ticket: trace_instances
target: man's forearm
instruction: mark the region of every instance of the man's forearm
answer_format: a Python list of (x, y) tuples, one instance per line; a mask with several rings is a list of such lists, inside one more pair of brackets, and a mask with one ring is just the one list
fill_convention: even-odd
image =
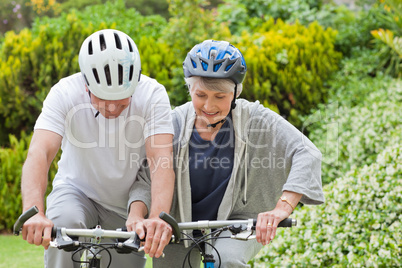
[(159, 134), (150, 137), (146, 141), (146, 148), (151, 180), (151, 206), (149, 218), (157, 218), (162, 211), (168, 213), (170, 212), (173, 195), (175, 179), (175, 174), (173, 170), (173, 150), (172, 145), (173, 139), (173, 135), (169, 134)]
[(44, 213), (45, 208), (44, 205), (44, 198), (47, 187), (47, 171), (39, 167), (39, 165), (34, 164), (31, 158), (27, 158), (22, 170), (21, 187), (21, 192), (23, 204), (23, 210), (25, 211), (33, 206), (37, 206), (40, 212)]
[(173, 170), (165, 170), (159, 175), (157, 171), (151, 176), (152, 180), (151, 185), (151, 194), (152, 198), (151, 209), (149, 216), (150, 218), (159, 217), (160, 212), (165, 211), (163, 212), (169, 213), (171, 208), (172, 198), (173, 200), (174, 182), (175, 179)]

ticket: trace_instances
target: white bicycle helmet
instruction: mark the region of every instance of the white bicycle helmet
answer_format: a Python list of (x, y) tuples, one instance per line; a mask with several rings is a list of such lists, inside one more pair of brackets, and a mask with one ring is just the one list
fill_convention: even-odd
[(118, 100), (127, 98), (132, 96), (139, 81), (141, 72), (141, 63), (138, 50), (133, 40), (126, 34), (120, 31), (111, 29), (104, 29), (96, 32), (86, 38), (81, 47), (79, 54), (79, 65), (88, 88), (92, 94), (101, 99), (108, 100)]

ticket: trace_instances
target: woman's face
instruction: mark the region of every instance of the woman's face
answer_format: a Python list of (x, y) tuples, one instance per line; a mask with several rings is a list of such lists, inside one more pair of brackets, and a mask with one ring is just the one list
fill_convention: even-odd
[(206, 125), (215, 123), (225, 118), (229, 114), (232, 100), (233, 100), (233, 93), (226, 93), (214, 91), (203, 89), (197, 85), (196, 83), (191, 91), (191, 96), (193, 105), (198, 118), (205, 122)]

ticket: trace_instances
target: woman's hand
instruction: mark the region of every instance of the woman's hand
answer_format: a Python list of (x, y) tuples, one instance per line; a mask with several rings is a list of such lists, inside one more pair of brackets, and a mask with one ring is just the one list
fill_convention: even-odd
[(273, 240), (276, 234), (276, 230), (279, 223), (283, 220), (289, 217), (291, 213), (289, 211), (283, 210), (279, 208), (275, 208), (274, 210), (261, 213), (259, 213), (257, 220), (256, 233), (256, 237), (257, 241), (263, 245), (269, 244), (271, 240)]
[(263, 245), (269, 244), (271, 240), (273, 240), (276, 234), (276, 230), (279, 223), (283, 220), (289, 217), (300, 200), (303, 195), (295, 192), (284, 191), (282, 196), (283, 198), (279, 199), (276, 206), (274, 210), (261, 213), (258, 214), (256, 230), (256, 237), (257, 241)]

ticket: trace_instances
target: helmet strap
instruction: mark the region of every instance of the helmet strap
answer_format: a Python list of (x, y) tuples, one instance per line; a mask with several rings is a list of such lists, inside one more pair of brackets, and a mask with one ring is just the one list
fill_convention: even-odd
[(236, 105), (235, 100), (236, 100), (237, 90), (237, 85), (235, 82), (234, 97), (231, 104), (231, 109), (229, 113), (234, 109), (235, 109)]
[[(88, 92), (90, 100), (91, 102), (91, 93), (89, 89)], [(99, 115), (100, 111), (99, 113), (98, 109), (95, 115), (95, 118)]]

